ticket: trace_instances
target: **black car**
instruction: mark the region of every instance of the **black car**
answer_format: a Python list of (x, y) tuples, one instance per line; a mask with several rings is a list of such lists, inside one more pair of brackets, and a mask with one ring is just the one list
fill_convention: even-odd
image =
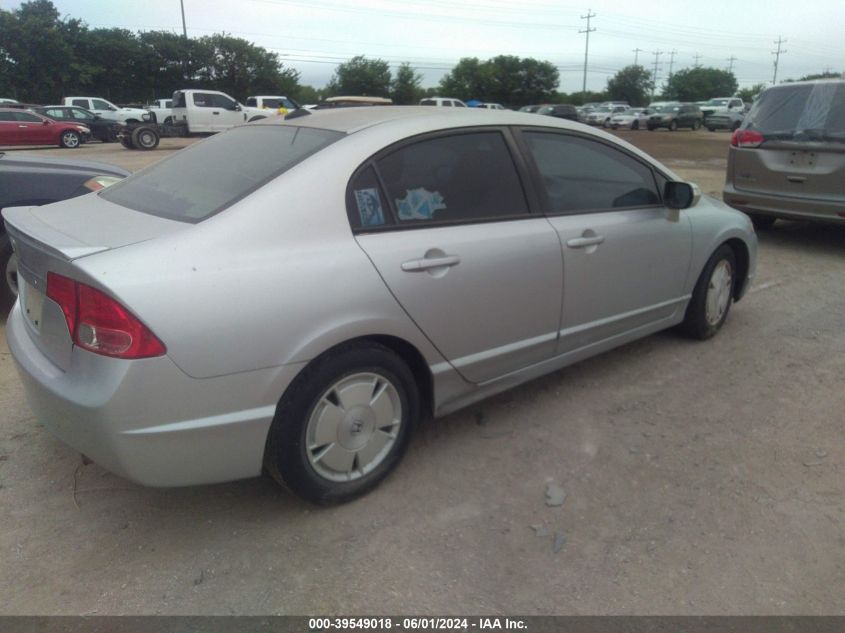
[(536, 113), (538, 114), (575, 121), (579, 120), (577, 110), (574, 105), (568, 104), (554, 104), (542, 106)]
[[(0, 152), (0, 209), (15, 206), (44, 205), (99, 190), (129, 175), (128, 171), (118, 167), (90, 161), (40, 157), (26, 154), (11, 154)], [(3, 282), (0, 286), (0, 305), (9, 306), (17, 293), (17, 267), (9, 237), (0, 217), (0, 271), (3, 275)]]
[(32, 108), (33, 111), (57, 121), (69, 121), (86, 125), (90, 128), (92, 137), (104, 142), (112, 142), (117, 141), (117, 134), (124, 125), (113, 120), (106, 119), (86, 109), (75, 106), (39, 106)]

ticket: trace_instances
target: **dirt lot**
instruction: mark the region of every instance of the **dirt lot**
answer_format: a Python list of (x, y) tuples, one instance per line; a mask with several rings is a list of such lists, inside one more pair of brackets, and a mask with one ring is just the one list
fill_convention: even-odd
[[(81, 467), (78, 455), (45, 433), (31, 418), (3, 338), (0, 348), (0, 607), (2, 614), (197, 614), (353, 613), (690, 614), (842, 614), (845, 579), (845, 511), (843, 426), (845, 357), (845, 228), (780, 223), (760, 236), (758, 279), (715, 340), (698, 344), (664, 332), (554, 374), (424, 427), (398, 471), (370, 496), (341, 508), (319, 509), (303, 504), (264, 480), (176, 490), (142, 489), (91, 465)], [(620, 133), (711, 193), (721, 189), (728, 133), (646, 131)], [(130, 152), (117, 146), (89, 146), (73, 154), (135, 167), (167, 155), (185, 141), (167, 138), (155, 153)], [(557, 482), (568, 494), (561, 508), (544, 505), (546, 482)], [(567, 539), (558, 553), (552, 551), (555, 532)]]

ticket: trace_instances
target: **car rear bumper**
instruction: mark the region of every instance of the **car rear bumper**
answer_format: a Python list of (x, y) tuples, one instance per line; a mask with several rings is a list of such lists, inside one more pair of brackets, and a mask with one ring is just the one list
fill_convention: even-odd
[(275, 413), (275, 405), (283, 390), (277, 391), (297, 374), (302, 364), (207, 379), (194, 379), (185, 374), (167, 357), (128, 361), (100, 356), (75, 348), (67, 373), (62, 371), (40, 352), (30, 337), (18, 302), (9, 316), (6, 327), (8, 344), (19, 371), (29, 403), (38, 421), (55, 436), (108, 470), (143, 485), (165, 487), (213, 483), (257, 476), (261, 473), (266, 436)]
[(811, 199), (738, 190), (732, 183), (727, 182), (723, 192), (723, 202), (736, 209), (751, 214), (766, 215), (785, 219), (804, 220), (845, 223), (845, 203), (829, 202)]

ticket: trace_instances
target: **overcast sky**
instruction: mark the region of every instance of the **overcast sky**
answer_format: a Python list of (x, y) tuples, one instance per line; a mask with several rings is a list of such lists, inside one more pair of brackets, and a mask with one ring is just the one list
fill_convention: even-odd
[[(608, 77), (635, 60), (634, 49), (639, 48), (639, 63), (653, 71), (656, 51), (664, 51), (658, 58), (658, 81), (662, 81), (670, 71), (692, 66), (698, 53), (700, 65), (727, 69), (733, 56), (733, 69), (741, 86), (772, 80), (775, 39), (785, 39), (777, 78), (793, 78), (827, 69), (845, 71), (845, 0), (813, 0), (805, 3), (792, 0), (591, 0), (582, 5), (543, 0), (233, 0), (184, 0), (188, 35), (199, 36), (223, 31), (252, 41), (278, 53), (283, 63), (301, 71), (300, 82), (320, 88), (329, 80), (337, 64), (359, 54), (385, 59), (395, 66), (409, 60), (424, 76), (424, 86), (432, 86), (462, 57), (488, 58), (501, 53), (552, 61), (560, 70), (562, 92), (581, 90), (584, 58), (586, 20), (580, 18), (592, 9), (589, 57), (587, 89), (603, 90)], [(118, 26), (134, 30), (168, 30), (181, 33), (180, 0), (147, 0), (136, 2), (53, 0), (63, 15), (80, 18), (93, 27)], [(21, 3), (5, 1), (1, 6), (14, 9)]]

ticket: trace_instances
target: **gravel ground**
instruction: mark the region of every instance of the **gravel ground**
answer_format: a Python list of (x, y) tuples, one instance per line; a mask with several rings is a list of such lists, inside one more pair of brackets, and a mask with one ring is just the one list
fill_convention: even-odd
[[(155, 490), (137, 487), (93, 465), (82, 466), (78, 455), (48, 435), (32, 418), (2, 336), (0, 352), (0, 614), (309, 614), (445, 613), (598, 614), (844, 614), (845, 552), (842, 427), (845, 396), (840, 380), (845, 371), (845, 228), (780, 222), (760, 236), (758, 276), (749, 295), (734, 308), (721, 334), (707, 343), (690, 342), (670, 332), (658, 334), (548, 376), (423, 427), (399, 470), (368, 497), (341, 507), (320, 510), (296, 500), (263, 479), (188, 489)], [(723, 132), (619, 132), (710, 192), (720, 191), (729, 135)], [(147, 153), (94, 144), (76, 151), (42, 150), (44, 154), (83, 156), (136, 169), (186, 144), (184, 139), (163, 139), (161, 149)], [(552, 497), (565, 490), (562, 505), (546, 505), (547, 489)]]

